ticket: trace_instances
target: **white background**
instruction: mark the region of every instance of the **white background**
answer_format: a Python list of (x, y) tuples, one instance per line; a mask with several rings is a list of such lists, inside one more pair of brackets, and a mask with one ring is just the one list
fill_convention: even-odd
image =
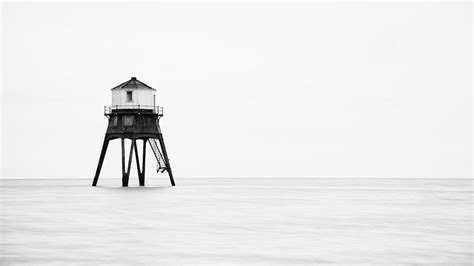
[[(161, 124), (174, 172), (180, 177), (471, 177), (471, 129), (472, 12), (470, 3), (401, 3), (222, 3), (143, 3), (139, 4), (95, 3), (2, 3), (2, 178), (26, 178), (93, 177), (107, 123), (102, 114), (104, 105), (110, 105), (110, 89), (134, 76), (157, 90), (157, 102), (164, 107), (165, 116)], [(119, 141), (111, 143), (101, 177), (119, 177), (121, 171)]]

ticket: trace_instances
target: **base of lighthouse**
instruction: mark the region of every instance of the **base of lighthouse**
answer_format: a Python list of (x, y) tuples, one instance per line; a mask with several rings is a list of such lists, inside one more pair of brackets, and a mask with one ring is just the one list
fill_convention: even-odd
[[(159, 124), (159, 119), (162, 115), (159, 109), (151, 110), (143, 110), (139, 109), (133, 110), (129, 109), (123, 110), (115, 110), (107, 109), (104, 114), (108, 117), (109, 123), (103, 143), (102, 148), (92, 186), (96, 186), (98, 181), (101, 170), (110, 140), (121, 139), (122, 178), (122, 186), (126, 187), (128, 186), (133, 156), (135, 158), (140, 187), (145, 185), (146, 147), (148, 142), (157, 161), (157, 172), (167, 172), (172, 186), (176, 186), (174, 180), (162, 133)], [(130, 139), (131, 142), (128, 156), (125, 152), (125, 139)], [(141, 160), (138, 151), (137, 145), (143, 145)]]

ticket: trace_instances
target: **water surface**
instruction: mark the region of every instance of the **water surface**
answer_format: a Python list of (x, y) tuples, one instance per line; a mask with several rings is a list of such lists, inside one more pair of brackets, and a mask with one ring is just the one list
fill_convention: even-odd
[[(120, 188), (120, 179), (99, 179), (99, 187), (90, 187), (91, 179), (29, 180), (0, 180), (1, 231), (0, 252), (2, 265), (33, 264), (56, 265), (85, 264), (128, 264), (133, 265), (156, 264), (162, 265), (237, 264), (352, 264), (356, 263), (425, 264), (441, 263), (470, 265), (473, 260), (473, 220), (472, 213), (473, 179), (193, 179), (176, 179), (178, 186), (170, 188), (166, 179), (149, 178), (147, 187)], [(136, 180), (130, 180), (135, 187)]]

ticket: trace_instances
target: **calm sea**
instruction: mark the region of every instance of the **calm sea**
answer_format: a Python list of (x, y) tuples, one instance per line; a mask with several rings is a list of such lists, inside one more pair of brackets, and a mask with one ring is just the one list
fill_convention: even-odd
[(148, 187), (121, 188), (119, 179), (99, 179), (99, 187), (90, 187), (91, 179), (33, 180), (0, 180), (1, 233), (0, 246), (1, 265), (69, 265), (80, 264), (87, 265), (110, 264), (133, 265), (202, 265), (212, 264), (227, 265), (258, 264), (268, 265), (309, 264), (422, 264), (471, 265), (473, 261), (473, 179), (190, 179), (177, 179), (177, 187), (169, 187), (166, 178), (148, 178)]

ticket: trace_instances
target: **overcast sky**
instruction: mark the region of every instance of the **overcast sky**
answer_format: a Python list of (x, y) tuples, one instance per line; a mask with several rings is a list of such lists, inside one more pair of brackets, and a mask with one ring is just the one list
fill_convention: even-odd
[[(3, 3), (2, 8), (2, 178), (61, 177), (93, 178), (107, 124), (102, 107), (110, 104), (110, 89), (133, 76), (157, 89), (157, 102), (164, 107), (165, 115), (161, 123), (175, 178), (188, 177), (471, 177), (472, 136), (471, 47), (471, 3), (240, 3), (178, 3), (104, 4), (86, 3)], [(121, 178), (120, 141), (114, 140), (109, 147), (101, 177)], [(152, 159), (149, 155), (147, 179), (154, 177)], [(137, 178), (133, 168), (131, 178)]]

